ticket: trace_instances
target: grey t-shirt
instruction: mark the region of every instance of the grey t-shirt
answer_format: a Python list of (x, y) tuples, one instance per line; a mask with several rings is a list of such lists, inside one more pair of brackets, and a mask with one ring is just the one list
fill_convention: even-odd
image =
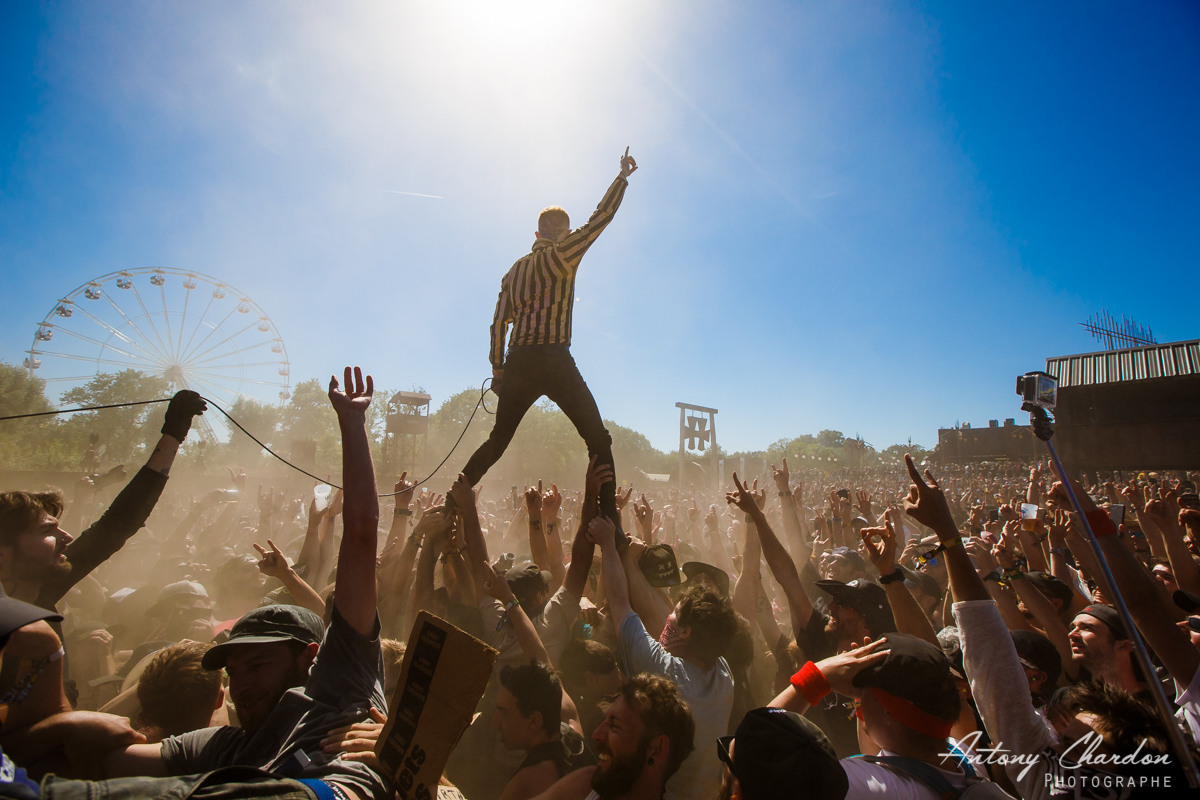
[(232, 765), (257, 767), (283, 777), (320, 779), (336, 786), (347, 787), (362, 797), (389, 798), (390, 790), (381, 776), (365, 764), (331, 757), (323, 752), (319, 742), (333, 729), (366, 719), (369, 708), (386, 709), (382, 686), (383, 671), (378, 619), (370, 640), (356, 633), (334, 608), (333, 616), (305, 687), (288, 690), (253, 737), (240, 728), (231, 726), (207, 728), (167, 738), (162, 741), (162, 758), (170, 775), (200, 773)]
[(728, 732), (733, 701), (734, 687), (732, 675), (724, 658), (718, 658), (714, 666), (706, 670), (697, 665), (670, 654), (647, 632), (637, 613), (631, 613), (619, 626), (619, 653), (627, 675), (632, 676), (644, 672), (660, 675), (673, 680), (691, 710), (695, 727), (694, 749), (667, 783), (665, 794), (667, 800), (700, 800), (717, 796), (721, 784), (722, 764), (712, 753), (714, 740)]

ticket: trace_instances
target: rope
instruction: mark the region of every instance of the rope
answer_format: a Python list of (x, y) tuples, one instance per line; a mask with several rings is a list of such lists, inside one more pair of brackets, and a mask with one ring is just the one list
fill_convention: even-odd
[[(481, 385), (479, 398), (460, 434), (448, 453), (429, 475), (401, 492), (394, 492), (377, 495), (381, 497), (392, 497), (402, 493), (411, 491), (430, 480), (448, 460), (458, 447), (481, 406), (486, 413), (494, 415), (494, 411), (489, 409), (484, 401), (492, 379), (488, 378)], [(11, 420), (54, 415), (170, 402), (171, 398), (159, 399), (90, 406), (4, 416), (0, 416), (0, 422)], [(321, 483), (328, 483), (326, 480), (292, 463), (277, 453), (249, 431), (215, 401), (210, 398), (201, 396), (203, 400), (222, 414), (239, 430), (272, 456), (292, 469)], [(343, 489), (344, 487), (329, 483), (333, 489)]]

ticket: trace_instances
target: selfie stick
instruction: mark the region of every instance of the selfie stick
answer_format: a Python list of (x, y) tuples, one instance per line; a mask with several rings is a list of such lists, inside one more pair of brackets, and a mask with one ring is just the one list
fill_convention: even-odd
[(1021, 408), (1029, 412), (1032, 427), (1036, 436), (1046, 444), (1057, 473), (1062, 479), (1062, 483), (1086, 533), (1088, 542), (1110, 586), (1114, 589), (1113, 603), (1130, 635), (1138, 662), (1164, 722), (1171, 743), (1181, 761), (1181, 765), (1191, 788), (1200, 788), (1200, 773), (1174, 716), (1162, 686), (1156, 678), (1156, 673), (1142, 639), (1117, 586), (1113, 574), (1079, 502), (1072, 485), (1053, 445), (1050, 440), (1053, 435), (1053, 424), (1045, 408), (1027, 401)]

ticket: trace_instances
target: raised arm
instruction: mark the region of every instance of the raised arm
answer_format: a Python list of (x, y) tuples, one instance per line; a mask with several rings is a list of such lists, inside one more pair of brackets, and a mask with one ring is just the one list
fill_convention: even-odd
[(369, 375), (364, 379), (360, 367), (346, 367), (344, 374), (345, 389), (340, 389), (336, 377), (330, 377), (329, 398), (337, 416), (342, 438), (344, 496), (343, 501), (343, 534), (339, 550), (334, 602), (341, 617), (359, 634), (369, 638), (375, 634), (377, 594), (375, 571), (379, 509), (375, 479), (366, 428), (365, 415), (373, 394), (373, 380)]
[(582, 597), (586, 588), (588, 575), (590, 573), (595, 546), (587, 531), (589, 523), (599, 514), (599, 489), (604, 483), (614, 481), (614, 471), (611, 464), (599, 463), (598, 456), (592, 456), (585, 477), (585, 491), (580, 513), (579, 525), (572, 546), (571, 561), (564, 578), (564, 587), (573, 597)]
[(633, 611), (630, 601), (628, 585), (622, 561), (615, 542), (615, 525), (605, 516), (595, 516), (588, 525), (588, 535), (592, 542), (601, 548), (602, 556), (602, 574), (609, 610), (609, 617), (619, 632), (622, 623)]
[[(1079, 485), (1075, 483), (1075, 493), (1130, 614), (1149, 645), (1175, 680), (1185, 687), (1190, 683), (1200, 664), (1200, 652), (1191, 643), (1187, 635), (1175, 625), (1170, 610), (1161, 603), (1152, 579), (1135, 557), (1119, 540), (1117, 529), (1105, 511), (1099, 509)], [(1054, 486), (1051, 493), (1059, 503), (1069, 503), (1065, 486), (1060, 483)]]
[(896, 561), (896, 535), (893, 519), (893, 511), (889, 509), (885, 512), (884, 526), (863, 528), (860, 533), (868, 556), (878, 571), (899, 632), (911, 634), (937, 645), (938, 641), (932, 623), (904, 584), (904, 574), (898, 571)]
[(260, 572), (269, 577), (277, 578), (289, 592), (297, 604), (323, 617), (325, 612), (325, 605), (319, 594), (307, 583), (302, 579), (288, 563), (287, 559), (272, 540), (267, 539), (269, 550), (256, 543), (252, 544), (260, 557), (258, 568)]
[(757, 531), (765, 559), (772, 574), (783, 590), (788, 601), (794, 636), (808, 624), (813, 612), (812, 604), (802, 586), (796, 566), (766, 520), (765, 515), (753, 495), (734, 473), (733, 478), (736, 491), (727, 494), (727, 501), (742, 510), (753, 523)]
[(628, 177), (638, 168), (634, 159), (628, 155), (629, 147), (620, 160), (620, 172), (608, 189), (596, 209), (584, 225), (566, 235), (557, 245), (558, 252), (570, 266), (577, 266), (580, 260), (593, 243), (612, 220), (621, 203), (628, 184)]

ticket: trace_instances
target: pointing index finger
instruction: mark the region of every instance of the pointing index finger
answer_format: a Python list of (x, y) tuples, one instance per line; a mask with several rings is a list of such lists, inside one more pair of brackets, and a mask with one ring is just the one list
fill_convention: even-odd
[(913, 482), (919, 486), (923, 486), (925, 482), (916, 467), (911, 455), (907, 454), (905, 456), (905, 462), (909, 475)]

